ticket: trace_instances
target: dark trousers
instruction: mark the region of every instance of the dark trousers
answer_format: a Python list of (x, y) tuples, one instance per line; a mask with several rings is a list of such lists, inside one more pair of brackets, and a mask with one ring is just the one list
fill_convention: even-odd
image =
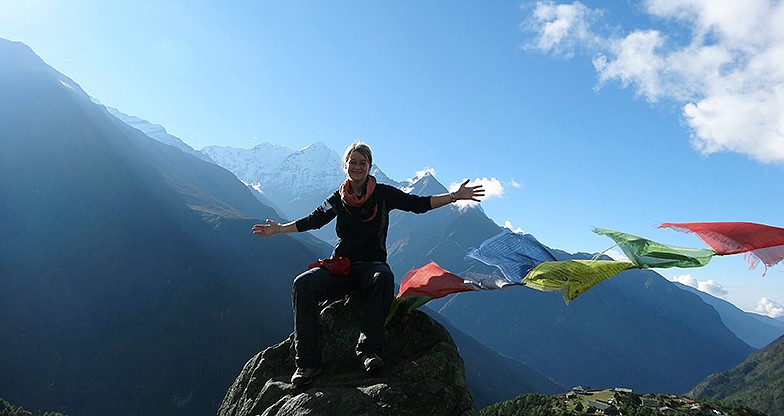
[(394, 277), (387, 263), (353, 262), (348, 276), (337, 276), (320, 267), (313, 268), (296, 277), (293, 284), (292, 297), (295, 324), (294, 339), (297, 368), (312, 368), (321, 366), (321, 354), (318, 338), (318, 322), (319, 304), (324, 301), (333, 300), (346, 295), (351, 291), (356, 291), (364, 298), (365, 306), (364, 316), (360, 326), (360, 334), (356, 348), (357, 355), (368, 354), (380, 354), (383, 348), (384, 324), (394, 296)]

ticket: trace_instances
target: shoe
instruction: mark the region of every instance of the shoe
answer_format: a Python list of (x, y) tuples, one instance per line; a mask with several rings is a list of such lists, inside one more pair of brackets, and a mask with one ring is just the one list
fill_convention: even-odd
[(372, 372), (377, 370), (383, 367), (384, 363), (382, 359), (375, 354), (363, 354), (361, 357), (363, 366), (366, 372)]
[(291, 383), (296, 386), (302, 386), (307, 385), (311, 383), (313, 378), (321, 373), (321, 368), (297, 368), (295, 372), (291, 378)]

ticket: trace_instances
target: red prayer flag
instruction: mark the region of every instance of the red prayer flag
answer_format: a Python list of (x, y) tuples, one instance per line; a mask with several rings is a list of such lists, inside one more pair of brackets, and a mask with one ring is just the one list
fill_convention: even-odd
[(761, 224), (745, 222), (698, 222), (696, 223), (663, 223), (658, 228), (672, 228), (678, 231), (694, 233), (719, 255), (724, 255), (742, 253), (749, 253), (747, 258), (752, 269), (758, 261), (762, 261), (766, 266), (770, 267), (784, 259), (784, 228), (775, 227)]
[(465, 284), (462, 278), (442, 268), (434, 262), (430, 263), (420, 268), (409, 271), (402, 279), (399, 292), (397, 298), (408, 298), (418, 296), (428, 296), (434, 298), (440, 298), (455, 293), (474, 290), (469, 285)]

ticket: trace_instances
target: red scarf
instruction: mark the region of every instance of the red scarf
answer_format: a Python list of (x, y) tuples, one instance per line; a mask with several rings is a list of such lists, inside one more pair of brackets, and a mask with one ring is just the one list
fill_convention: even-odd
[(352, 191), (349, 178), (340, 186), (339, 192), (343, 203), (349, 213), (353, 216), (358, 217), (360, 221), (367, 222), (372, 221), (375, 217), (377, 213), (378, 205), (376, 201), (371, 201), (376, 185), (376, 180), (372, 175), (368, 175), (365, 185), (365, 193), (361, 198), (357, 197)]

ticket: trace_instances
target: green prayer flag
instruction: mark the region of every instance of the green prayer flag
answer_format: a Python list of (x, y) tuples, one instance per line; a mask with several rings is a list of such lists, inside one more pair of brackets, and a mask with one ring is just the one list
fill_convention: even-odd
[(431, 296), (412, 296), (414, 297), (402, 298), (395, 298), (393, 301), (385, 321), (384, 327), (388, 325), (394, 315), (398, 313), (405, 314), (410, 313), (417, 309), (431, 300), (436, 299)]
[(717, 252), (707, 249), (685, 248), (666, 245), (633, 235), (611, 230), (599, 228), (593, 228), (594, 233), (606, 236), (614, 240), (624, 253), (638, 268), (664, 268), (675, 267), (684, 268), (705, 266)]
[(532, 269), (526, 276), (523, 281), (529, 287), (542, 291), (556, 291), (563, 290), (564, 301), (568, 304), (578, 296), (597, 284), (627, 269), (636, 268), (635, 264), (628, 262), (619, 262), (608, 260), (568, 260), (566, 261), (543, 262)]

